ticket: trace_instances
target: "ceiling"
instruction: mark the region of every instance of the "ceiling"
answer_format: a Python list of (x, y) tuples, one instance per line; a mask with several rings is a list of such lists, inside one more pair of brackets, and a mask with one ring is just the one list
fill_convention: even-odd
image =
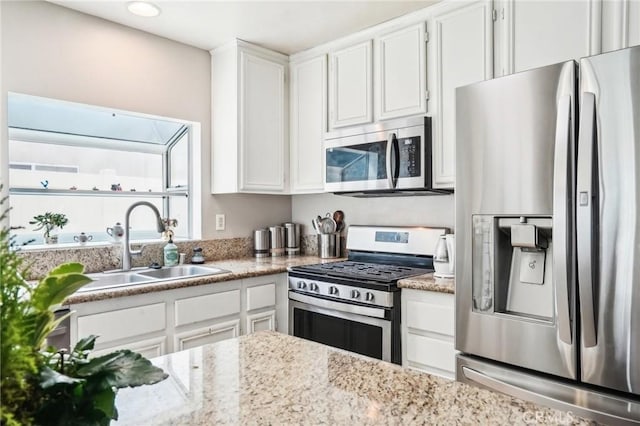
[(56, 4), (206, 50), (212, 49), (234, 38), (238, 38), (287, 54), (295, 53), (324, 43), (436, 3), (438, 0), (420, 0), (408, 1), (400, 0), (382, 1), (374, 0), (346, 1), (311, 1), (305, 0), (275, 1), (263, 0), (259, 1), (167, 0), (154, 0), (162, 11), (158, 17), (145, 18), (132, 15), (127, 9), (128, 1), (114, 0), (82, 0), (47, 0)]

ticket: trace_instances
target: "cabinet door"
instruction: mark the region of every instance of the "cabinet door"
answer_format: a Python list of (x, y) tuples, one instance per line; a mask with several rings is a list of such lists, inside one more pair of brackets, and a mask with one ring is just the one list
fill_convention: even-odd
[(491, 1), (481, 1), (473, 3), (451, 4), (454, 8), (443, 11), (433, 17), (430, 23), (429, 31), (431, 38), (428, 46), (429, 52), (429, 87), (431, 94), (429, 102), (429, 113), (432, 117), (433, 135), (433, 186), (437, 188), (453, 188), (455, 184), (455, 118), (456, 114), (455, 101), (455, 89), (461, 86), (492, 78), (493, 74), (493, 26)]
[(284, 166), (286, 133), (285, 124), (285, 66), (245, 51), (240, 51), (240, 115), (239, 120), (240, 136), (240, 191), (281, 192), (285, 190), (285, 177), (288, 173)]
[(290, 142), (291, 164), (291, 183), (290, 188), (292, 193), (315, 193), (324, 191), (324, 170), (323, 135), (327, 130), (327, 63), (326, 54), (291, 66), (291, 138)]
[(329, 98), (330, 118), (331, 129), (360, 124), (369, 123), (373, 121), (372, 88), (372, 43), (370, 39), (366, 41), (330, 54)]
[(248, 314), (246, 320), (246, 333), (249, 334), (259, 331), (267, 330), (276, 331), (276, 313), (274, 309), (269, 311), (253, 314)]
[(128, 349), (141, 355), (148, 359), (157, 357), (166, 354), (166, 350), (167, 336), (160, 336), (162, 337), (133, 341), (135, 342), (126, 343), (93, 351), (90, 357), (96, 357), (104, 355), (120, 349)]
[(601, 0), (588, 0), (574, 1), (570, 0), (554, 1), (508, 0), (504, 4), (504, 8), (499, 11), (500, 22), (502, 26), (500, 47), (502, 58), (498, 75), (503, 75), (574, 59), (577, 60), (582, 57), (601, 53)]
[(375, 57), (376, 67), (374, 76), (375, 82), (375, 88), (376, 120), (381, 120), (399, 117), (426, 113), (426, 65), (425, 24), (421, 23), (377, 38), (375, 42)]
[(602, 51), (604, 52), (616, 50), (637, 45), (640, 45), (640, 0), (620, 0), (618, 1), (606, 1), (602, 3)]
[(157, 303), (155, 304), (134, 307), (89, 315), (85, 315), (77, 317), (77, 336), (83, 336), (96, 335), (100, 337), (97, 341), (97, 348), (107, 347), (110, 342), (127, 339), (132, 341), (145, 339), (144, 337), (154, 333), (165, 332), (167, 327), (166, 320), (166, 303)]
[(402, 289), (402, 344), (403, 366), (454, 379), (455, 373), (454, 326), (455, 320), (454, 311), (455, 295), (442, 293), (407, 289)]
[(240, 336), (240, 319), (220, 323), (215, 323), (208, 326), (195, 329), (175, 334), (174, 343), (174, 349), (177, 351), (188, 349), (236, 337)]

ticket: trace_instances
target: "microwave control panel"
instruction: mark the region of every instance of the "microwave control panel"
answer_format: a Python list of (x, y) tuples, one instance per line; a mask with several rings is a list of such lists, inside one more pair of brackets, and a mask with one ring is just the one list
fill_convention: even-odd
[(421, 159), (421, 136), (413, 136), (415, 137), (398, 138), (398, 142), (400, 157), (399, 165), (400, 163), (399, 178), (410, 177), (416, 177), (421, 175), (422, 160)]

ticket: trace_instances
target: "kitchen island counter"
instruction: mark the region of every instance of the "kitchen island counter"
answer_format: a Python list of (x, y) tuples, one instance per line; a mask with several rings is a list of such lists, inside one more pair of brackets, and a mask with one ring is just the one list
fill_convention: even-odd
[(152, 361), (171, 375), (167, 380), (152, 386), (120, 390), (116, 401), (120, 416), (119, 425), (295, 424), (512, 424), (591, 424), (568, 413), (545, 408), (514, 398), (365, 357), (276, 332), (261, 332), (156, 358)]

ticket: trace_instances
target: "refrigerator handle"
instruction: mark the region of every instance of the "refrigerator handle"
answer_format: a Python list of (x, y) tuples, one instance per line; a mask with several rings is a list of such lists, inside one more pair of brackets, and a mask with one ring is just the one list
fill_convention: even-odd
[(571, 279), (572, 262), (570, 262), (572, 246), (570, 238), (571, 233), (572, 173), (572, 162), (571, 155), (574, 135), (572, 129), (572, 95), (564, 95), (558, 99), (554, 158), (553, 211), (553, 237), (554, 241), (553, 258), (553, 275), (555, 283), (556, 316), (557, 331), (559, 338), (568, 345), (572, 344), (572, 337), (569, 302), (569, 286)]
[(597, 278), (597, 240), (599, 232), (598, 225), (599, 202), (598, 197), (598, 167), (597, 156), (595, 96), (592, 92), (583, 92), (580, 113), (580, 123), (578, 147), (577, 176), (576, 217), (578, 274), (578, 282), (582, 330), (582, 340), (584, 347), (592, 347), (597, 345), (594, 299), (594, 285)]

